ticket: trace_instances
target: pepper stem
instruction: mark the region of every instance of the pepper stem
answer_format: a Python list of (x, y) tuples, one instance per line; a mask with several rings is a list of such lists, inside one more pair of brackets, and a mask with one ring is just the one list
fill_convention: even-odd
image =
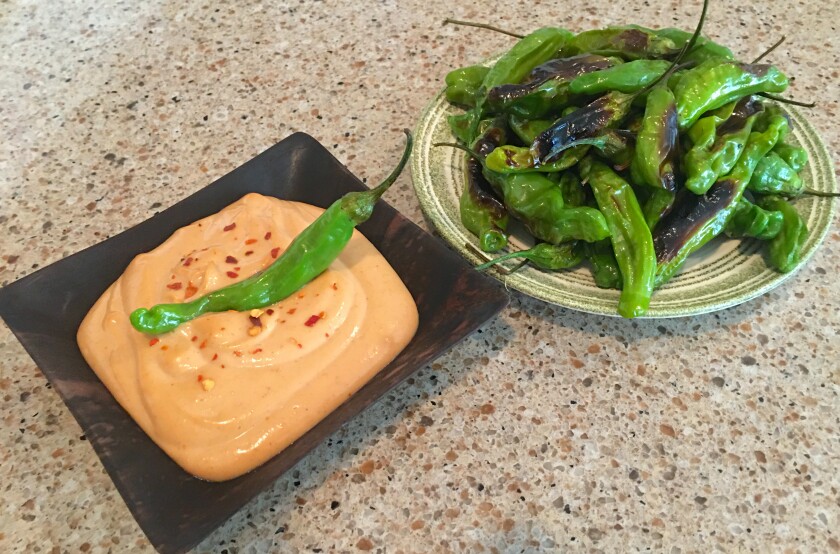
[(778, 96), (768, 93), (759, 93), (759, 95), (764, 97), (781, 103), (799, 106), (801, 107), (812, 108), (816, 106), (816, 102), (807, 103), (790, 99), (784, 97)]
[(815, 189), (806, 188), (802, 191), (801, 195), (806, 195), (820, 197), (827, 197), (829, 198), (840, 197), (840, 193), (832, 192), (827, 192), (815, 190)]
[(444, 142), (437, 143), (433, 143), (434, 147), (446, 146), (458, 149), (464, 151), (472, 157), (480, 161), (484, 158), (477, 153), (477, 152), (461, 144)]
[(490, 30), (520, 39), (525, 37), (523, 35), (512, 32), (488, 24), (456, 20), (451, 18), (447, 18), (443, 21), (443, 25), (450, 24), (480, 28)]
[(406, 136), (406, 142), (403, 154), (398, 164), (386, 178), (376, 187), (369, 191), (372, 197), (377, 201), (384, 193), (397, 179), (403, 170), (411, 154), (413, 143), (413, 137), (411, 133), (408, 129), (403, 129)]
[(786, 36), (783, 35), (777, 42), (772, 45), (750, 63), (754, 64), (757, 63), (771, 53), (786, 40)]

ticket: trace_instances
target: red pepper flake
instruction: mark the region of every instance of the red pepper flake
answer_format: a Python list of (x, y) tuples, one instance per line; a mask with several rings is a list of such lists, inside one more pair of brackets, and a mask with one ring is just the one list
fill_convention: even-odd
[(244, 253), (245, 256), (249, 256), (253, 254), (254, 251), (253, 250), (249, 250)]
[(294, 314), (296, 312), (296, 308), (290, 308), (287, 312), (287, 314)]
[(181, 282), (175, 282), (166, 285), (168, 289), (175, 290), (179, 290), (183, 287)]
[(329, 336), (329, 333), (325, 333), (325, 337), (329, 338), (330, 334)]
[(325, 318), (325, 313), (324, 311), (320, 311), (322, 312), (318, 312), (320, 313), (318, 314), (321, 319)]
[(270, 254), (272, 258), (277, 258), (279, 254), (280, 248), (278, 247), (274, 247), (270, 252)]
[(297, 347), (302, 349), (303, 345), (301, 343), (297, 343)]
[(226, 274), (229, 278), (237, 278), (238, 276), (238, 274), (233, 271), (227, 271)]
[(197, 381), (199, 382), (203, 381), (204, 377), (202, 374), (199, 374), (197, 377)]
[(192, 342), (195, 342), (196, 341), (198, 337), (197, 336), (193, 336), (191, 339)]
[(272, 234), (269, 230), (265, 235), (264, 238), (265, 240), (269, 240), (271, 238)]
[(195, 286), (190, 282), (186, 288), (185, 293), (185, 299), (189, 298), (193, 296), (197, 293), (197, 287)]
[(225, 365), (223, 364), (221, 364), (221, 368), (225, 368)]
[(257, 242), (257, 239), (252, 238), (245, 240), (245, 244), (248, 245), (253, 244)]
[(241, 267), (237, 266), (238, 267), (234, 267), (235, 272), (236, 271), (240, 271), (241, 269)]
[(321, 318), (319, 315), (311, 315), (305, 323), (306, 326), (311, 327), (315, 325)]
[(168, 350), (169, 347), (167, 345), (163, 345), (161, 348), (161, 350), (165, 351)]
[(333, 282), (331, 286), (334, 290), (338, 290), (337, 283)]
[(218, 354), (216, 354), (218, 353), (214, 354), (214, 356), (213, 356), (211, 361), (216, 361), (214, 360), (218, 359)]
[(154, 338), (149, 341), (149, 345), (150, 347), (156, 345), (159, 341), (159, 339), (158, 338)]
[(235, 222), (228, 225), (223, 228), (223, 231), (227, 232), (232, 230), (236, 227), (236, 223)]
[(207, 342), (206, 338), (200, 345), (199, 348), (202, 349), (206, 347)]
[(262, 327), (262, 323), (259, 317), (249, 316), (249, 319), (253, 326)]
[(305, 293), (300, 293), (296, 296), (299, 298), (303, 298), (305, 297)]
[(186, 266), (190, 266), (191, 264), (194, 260), (192, 257), (188, 257), (183, 261), (183, 265)]
[(238, 263), (238, 260), (234, 257), (229, 255), (229, 256), (226, 257), (225, 262), (229, 264), (234, 264)]
[(257, 348), (250, 353), (254, 354), (258, 354), (258, 353), (262, 352), (262, 348)]
[(233, 354), (236, 356), (240, 357), (242, 356), (242, 352), (234, 349)]
[(273, 315), (274, 311), (274, 310), (269, 308), (269, 309), (266, 310), (266, 312), (269, 316)]

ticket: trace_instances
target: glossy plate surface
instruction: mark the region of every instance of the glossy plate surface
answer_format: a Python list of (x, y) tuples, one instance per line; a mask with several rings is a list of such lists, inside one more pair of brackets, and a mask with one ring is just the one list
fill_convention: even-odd
[[(646, 318), (689, 316), (716, 311), (742, 303), (763, 294), (779, 285), (796, 272), (782, 274), (768, 267), (764, 259), (762, 242), (755, 240), (733, 240), (719, 237), (691, 256), (681, 271), (664, 286), (654, 292)], [(449, 105), (442, 90), (424, 110), (416, 130), (416, 141), (412, 164), (413, 181), (422, 209), (442, 237), (474, 265), (489, 258), (480, 257), (477, 239), (463, 227), (460, 221), (458, 200), (463, 181), (464, 153), (449, 147), (433, 147), (436, 142), (456, 142), (445, 121), (448, 115), (462, 113), (462, 109)], [(490, 272), (507, 286), (539, 299), (568, 308), (601, 315), (617, 316), (619, 291), (600, 289), (595, 284), (588, 267), (582, 266), (570, 271), (544, 272), (527, 265), (510, 275)], [(785, 107), (792, 121), (792, 130), (785, 141), (804, 147), (809, 155), (809, 162), (801, 174), (806, 187), (827, 192), (837, 192), (834, 170), (828, 150), (806, 118), (804, 110)], [(815, 252), (831, 225), (836, 198), (801, 197), (792, 202), (807, 223), (809, 233), (798, 268), (802, 267)], [(525, 230), (513, 230), (513, 249), (523, 249), (533, 243)], [(507, 269), (520, 263), (516, 260), (503, 264)]]
[(345, 193), (367, 188), (314, 139), (300, 132), (284, 140), (213, 183), (143, 223), (94, 246), (44, 268), (0, 290), (0, 314), (75, 416), (133, 515), (156, 548), (163, 553), (183, 552), (204, 538), (338, 428), (400, 382), (474, 331), (508, 304), (508, 297), (497, 281), (476, 272), (455, 253), (381, 201), (370, 220), (358, 228), (377, 247), (402, 278), (418, 306), (420, 325), (411, 343), (370, 382), (295, 443), (262, 466), (236, 479), (221, 483), (209, 483), (190, 476), (165, 455), (125, 413), (83, 359), (75, 342), (76, 329), (92, 305), (137, 254), (156, 248), (177, 229), (216, 212), (250, 191), (325, 207)]

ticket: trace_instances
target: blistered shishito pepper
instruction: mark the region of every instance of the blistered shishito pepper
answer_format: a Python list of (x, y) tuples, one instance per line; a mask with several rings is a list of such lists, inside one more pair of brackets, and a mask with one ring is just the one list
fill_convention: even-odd
[(593, 95), (616, 90), (623, 93), (631, 93), (639, 91), (661, 76), (670, 67), (671, 62), (664, 60), (654, 60), (640, 59), (597, 71), (583, 74), (571, 81), (569, 85), (569, 91), (574, 94), (584, 94)]
[(537, 164), (534, 159), (529, 148), (506, 145), (500, 146), (487, 156), (485, 166), (492, 171), (503, 173), (512, 173), (533, 172), (550, 173), (562, 171), (571, 167), (579, 162), (587, 152), (590, 146), (583, 144), (565, 150), (555, 159), (547, 163)]
[(445, 78), (446, 87), (445, 92), (446, 97), (449, 102), (470, 108), (474, 107), (476, 104), (478, 92), (490, 68), (482, 65), (474, 65), (457, 69), (448, 73)]
[(448, 121), (454, 135), (465, 144), (471, 144), (478, 133), (478, 126), (486, 111), (487, 92), (495, 86), (510, 83), (519, 83), (529, 75), (533, 69), (553, 58), (557, 52), (573, 35), (568, 30), (552, 27), (544, 27), (533, 32), (521, 39), (497, 61), (487, 73), (476, 95), (476, 106), (466, 113), (448, 117)]
[[(701, 63), (709, 59), (735, 59), (731, 50), (705, 37), (700, 36), (691, 50), (685, 54), (683, 61)], [(655, 33), (659, 36), (670, 39), (674, 42), (677, 49), (680, 49), (691, 39), (692, 33), (679, 29), (673, 28), (657, 29)]]
[(487, 91), (487, 105), (494, 111), (514, 114), (527, 118), (540, 118), (552, 111), (559, 110), (567, 103), (569, 96), (569, 83), (580, 75), (610, 67), (616, 63), (614, 59), (588, 54), (552, 60), (534, 69), (528, 81), (521, 84), (501, 84)]
[(675, 97), (669, 88), (660, 84), (652, 89), (648, 94), (642, 126), (636, 139), (635, 153), (631, 166), (631, 175), (635, 183), (672, 192), (676, 190), (675, 162), (677, 151), (677, 143), (678, 133)]
[(802, 148), (785, 143), (780, 143), (774, 147), (773, 152), (780, 156), (795, 172), (799, 173), (807, 163), (808, 159), (808, 153)]
[(503, 174), (485, 170), (485, 176), (496, 189), (501, 191), (505, 205), (510, 213), (522, 222), (532, 235), (539, 240), (553, 244), (559, 244), (573, 240), (596, 241), (608, 237), (610, 232), (603, 214), (599, 210), (585, 206), (575, 207), (566, 207), (561, 190), (557, 183), (538, 173), (525, 173)]
[(604, 215), (610, 228), (610, 238), (623, 280), (623, 286), (618, 309), (619, 314), (627, 318), (642, 316), (647, 310), (653, 289), (656, 269), (656, 259), (651, 234), (632, 187), (610, 168), (603, 163), (589, 156), (582, 161), (580, 166), (581, 176), (591, 187), (600, 210)]
[(783, 212), (772, 210), (766, 210), (742, 197), (738, 203), (730, 219), (723, 230), (729, 238), (743, 238), (748, 237), (763, 240), (769, 240), (778, 235), (783, 223)]
[(797, 196), (802, 193), (804, 185), (796, 171), (781, 158), (775, 151), (771, 151), (760, 161), (754, 172), (747, 190), (760, 194), (777, 194), (787, 196)]
[(512, 259), (523, 258), (529, 261), (539, 268), (545, 270), (555, 271), (572, 268), (580, 264), (584, 260), (581, 250), (576, 242), (568, 242), (557, 245), (546, 243), (539, 243), (530, 249), (507, 253), (474, 268), (480, 271), (502, 262)]
[[(471, 155), (466, 156), (464, 168), (464, 186), (459, 199), (459, 211), (462, 224), (479, 239), (480, 248), (486, 252), (494, 252), (507, 246), (507, 236), (508, 214), (503, 205), (490, 191), (490, 186), (484, 178), (482, 162)], [(486, 129), (473, 145), (474, 152), (479, 156), (485, 156), (507, 137), (503, 118), (488, 123)]]
[(752, 132), (740, 157), (730, 173), (716, 182), (705, 195), (696, 195), (685, 189), (678, 196), (673, 209), (659, 222), (653, 234), (657, 262), (656, 281), (657, 286), (668, 281), (682, 265), (688, 256), (722, 232), (742, 196), (757, 164), (787, 132), (788, 120), (776, 114), (769, 121), (764, 132)]
[(788, 78), (774, 66), (763, 64), (748, 64), (716, 58), (706, 61), (686, 72), (679, 81), (674, 90), (677, 105), (678, 123), (682, 130), (692, 126), (700, 116), (707, 111), (715, 109), (744, 96), (760, 93), (775, 93), (784, 91), (788, 85)]
[(588, 188), (581, 183), (575, 172), (571, 171), (566, 171), (561, 174), (558, 184), (564, 199), (565, 205), (569, 207), (576, 207), (588, 205)]
[(411, 133), (405, 129), (407, 139), (405, 149), (397, 166), (385, 180), (374, 189), (346, 194), (334, 202), (317, 218), (297, 235), (282, 254), (267, 268), (243, 280), (211, 292), (189, 302), (158, 304), (149, 309), (139, 308), (130, 313), (130, 322), (136, 330), (151, 334), (162, 334), (173, 330), (181, 324), (211, 312), (236, 311), (246, 311), (265, 307), (285, 299), (326, 270), (340, 254), (352, 237), (355, 227), (371, 217), (375, 204), (395, 181), (408, 161), (413, 143)]
[(712, 114), (697, 121), (689, 130), (688, 134), (693, 143), (684, 158), (683, 166), (686, 176), (685, 187), (697, 195), (704, 194), (715, 182), (720, 177), (728, 173), (734, 166), (740, 156), (749, 137), (758, 114), (763, 110), (761, 104), (749, 96), (733, 104), (728, 104)]
[(584, 31), (574, 36), (566, 45), (563, 50), (564, 53), (577, 54), (586, 52), (608, 56), (619, 56), (629, 60), (659, 58), (674, 54), (678, 51), (672, 40), (663, 36), (658, 36), (655, 32), (632, 26), (626, 27), (615, 27), (599, 30)]
[(594, 243), (587, 243), (584, 248), (584, 253), (590, 264), (594, 281), (599, 288), (612, 289), (622, 289), (622, 276), (613, 249), (610, 239), (605, 239)]
[(807, 227), (804, 221), (793, 206), (782, 198), (777, 196), (762, 197), (758, 202), (763, 209), (781, 212), (783, 216), (783, 221), (779, 232), (769, 243), (769, 261), (774, 268), (784, 273), (792, 271), (800, 261), (802, 248), (807, 237)]

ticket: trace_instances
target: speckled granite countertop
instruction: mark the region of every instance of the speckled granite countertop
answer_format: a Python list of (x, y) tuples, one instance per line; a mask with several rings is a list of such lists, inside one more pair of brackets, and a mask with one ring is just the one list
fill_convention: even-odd
[[(736, 308), (692, 319), (625, 321), (571, 312), (513, 293), (509, 309), (347, 425), (200, 545), (199, 552), (322, 552), (368, 550), (381, 552), (724, 551), (826, 552), (840, 550), (840, 369), (840, 228), (836, 221), (827, 239), (810, 264), (778, 290)], [(114, 234), (192, 193), (298, 129), (316, 137), (357, 175), (374, 179), (386, 172), (401, 146), (397, 130), (414, 125), (424, 105), (440, 88), (447, 69), (479, 60), (511, 44), (505, 36), (439, 25), (444, 16), (491, 21), (524, 31), (550, 20), (574, 30), (630, 21), (652, 26), (692, 25), (698, 5), (564, 2), (484, 3), (489, 8), (434, 0), (235, 2), (113, 1), (34, 2), (0, 1), (0, 283), (5, 284)], [(0, 552), (147, 552), (152, 550), (69, 412), (7, 328), (0, 324)], [(795, 79), (790, 96), (820, 101), (811, 119), (834, 154), (838, 149), (838, 4), (809, 0), (790, 6), (782, 2), (714, 2), (706, 30), (748, 59), (785, 33), (789, 39), (773, 57)], [(406, 173), (388, 199), (409, 218), (427, 228)]]

